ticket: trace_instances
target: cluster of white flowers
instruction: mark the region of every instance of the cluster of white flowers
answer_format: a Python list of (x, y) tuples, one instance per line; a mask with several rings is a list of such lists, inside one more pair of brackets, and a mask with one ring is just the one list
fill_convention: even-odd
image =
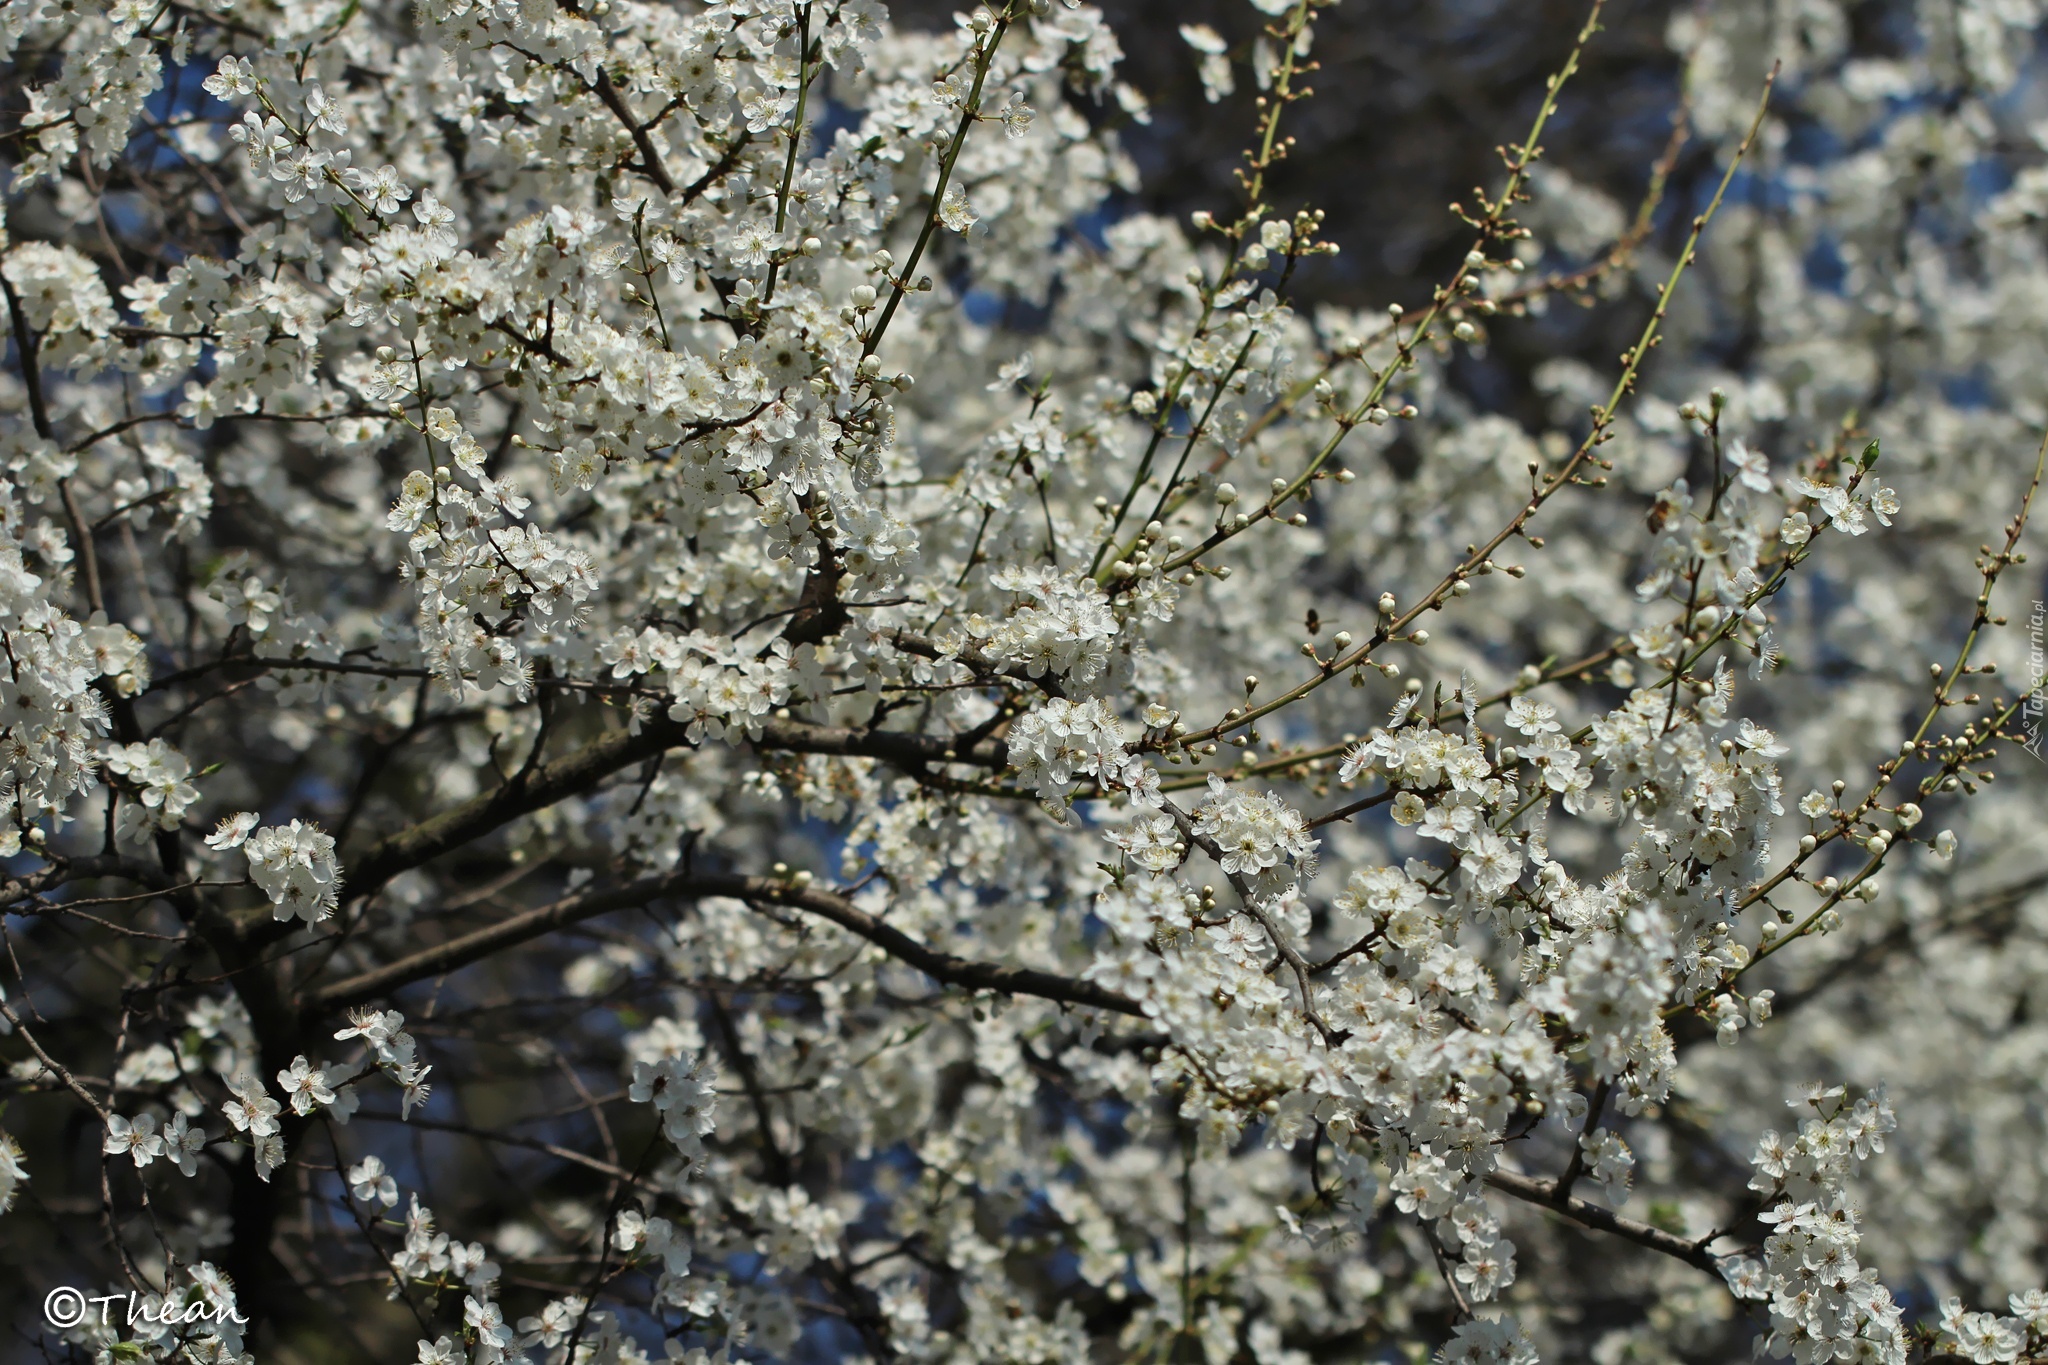
[(714, 1130), (717, 1099), (711, 1069), (700, 1063), (685, 1064), (675, 1057), (661, 1057), (653, 1062), (635, 1062), (627, 1096), (635, 1102), (651, 1104), (660, 1118), (663, 1134), (678, 1151), (687, 1157), (701, 1156), (703, 1138)]
[(1965, 1311), (1959, 1298), (1944, 1299), (1935, 1346), (1980, 1365), (1997, 1365), (2038, 1356), (2048, 1344), (2048, 1294), (2038, 1288), (2007, 1296), (2012, 1317), (1994, 1313)]
[(647, 1218), (637, 1210), (621, 1210), (614, 1226), (613, 1243), (615, 1249), (628, 1254), (639, 1254), (659, 1260), (663, 1271), (655, 1286), (653, 1298), (654, 1303), (687, 1307), (696, 1294), (696, 1287), (685, 1283), (689, 1275), (692, 1252), (690, 1240), (669, 1220), (659, 1217)]
[(1263, 892), (1292, 880), (1287, 871), (1290, 867), (1304, 877), (1314, 875), (1316, 840), (1308, 835), (1302, 815), (1273, 793), (1254, 793), (1230, 786), (1212, 775), (1205, 798), (1195, 809), (1192, 830), (1212, 841), (1221, 851), (1218, 863), (1225, 873), (1241, 876)]
[(223, 1114), (236, 1132), (248, 1134), (254, 1153), (257, 1169), (267, 1182), (272, 1172), (284, 1163), (286, 1153), (278, 1117), (282, 1106), (266, 1093), (259, 1079), (243, 1071), (228, 1081), (227, 1088), (234, 1098), (222, 1104)]
[(1826, 1358), (1903, 1362), (1909, 1357), (1900, 1311), (1888, 1290), (1858, 1264), (1859, 1218), (1846, 1187), (1856, 1165), (1885, 1149), (1884, 1137), (1897, 1122), (1882, 1092), (1848, 1104), (1843, 1087), (1816, 1088), (1793, 1105), (1814, 1108), (1792, 1140), (1769, 1131), (1758, 1144), (1751, 1188), (1777, 1202), (1758, 1218), (1770, 1229), (1761, 1260), (1742, 1258), (1724, 1264), (1723, 1270), (1737, 1296), (1769, 1302), (1772, 1332), (1764, 1347), (1773, 1354), (1804, 1360)]
[(1008, 738), (1009, 764), (1016, 770), (1019, 781), (1034, 788), (1046, 809), (1058, 816), (1066, 810), (1077, 781), (1088, 777), (1103, 791), (1122, 790), (1141, 806), (1160, 805), (1158, 773), (1142, 758), (1127, 753), (1124, 724), (1106, 702), (1093, 698), (1078, 702), (1054, 697), (1018, 719)]
[(133, 786), (136, 798), (122, 806), (117, 817), (117, 832), (123, 844), (143, 843), (150, 832), (179, 829), (186, 811), (199, 801), (200, 792), (189, 780), (192, 771), (188, 760), (162, 739), (152, 739), (148, 743), (110, 746), (101, 757), (107, 772)]
[[(419, 616), (421, 649), (451, 686), (461, 691), (472, 678), (487, 687), (503, 683), (525, 691), (529, 670), (512, 640), (513, 623), (533, 614), (546, 618), (571, 615), (597, 584), (588, 554), (564, 545), (544, 530), (516, 520), (530, 503), (513, 488), (484, 472), (485, 453), (445, 406), (428, 410), (424, 432), (431, 450), (446, 447), (455, 470), (437, 463), (432, 474), (416, 470), (407, 475), (387, 521), (390, 530), (409, 534), (407, 549), (420, 592)], [(480, 604), (504, 614), (493, 622), (476, 609)], [(476, 483), (474, 492), (457, 478), (455, 471)]]
[[(392, 1297), (397, 1297), (411, 1281), (459, 1283), (471, 1292), (466, 1300), (465, 1317), (478, 1310), (489, 1309), (493, 1325), (502, 1325), (502, 1318), (492, 1300), (494, 1287), (502, 1272), (480, 1243), (454, 1240), (436, 1228), (432, 1211), (422, 1205), (415, 1193), (410, 1202), (401, 1249), (388, 1258), (393, 1277)], [(509, 1332), (497, 1345), (509, 1344)]]
[[(0, 832), (0, 855), (13, 856), (26, 841), (40, 840), (35, 824), (60, 811), (95, 779), (94, 741), (108, 729), (105, 700), (91, 685), (110, 668), (124, 675), (133, 659), (124, 649), (103, 650), (77, 621), (49, 602), (50, 581), (74, 556), (65, 536), (47, 521), (25, 525), (22, 500), (41, 501), (52, 472), (34, 469), (44, 458), (29, 437), (30, 451), (10, 458), (14, 480), (0, 497), (0, 628), (10, 666), (0, 682), (0, 726), (4, 726), (9, 815)], [(10, 444), (24, 440), (17, 429)]]
[(296, 917), (310, 924), (328, 918), (338, 906), (341, 887), (341, 874), (333, 838), (314, 824), (292, 819), (287, 825), (258, 827), (259, 817), (248, 811), (224, 818), (205, 844), (220, 852), (240, 847), (246, 856), (250, 878), (267, 896), (279, 921)]
[[(429, 1099), (433, 1087), (426, 1080), (435, 1068), (419, 1059), (416, 1039), (404, 1029), (405, 1017), (397, 1010), (355, 1009), (350, 1011), (350, 1024), (332, 1035), (338, 1042), (359, 1039), (368, 1050), (368, 1061), (401, 1088), (401, 1119), (409, 1117), (413, 1108)], [(324, 1100), (320, 1103), (334, 1105), (334, 1117), (345, 1124), (357, 1101), (352, 1090), (339, 1102)], [(353, 1078), (358, 1072), (354, 1067), (340, 1069), (322, 1064), (338, 1083)], [(287, 1084), (281, 1072), (280, 1085)]]
[(699, 631), (680, 636), (647, 627), (634, 634), (622, 631), (601, 646), (600, 657), (611, 665), (610, 675), (617, 680), (658, 673), (663, 674), (670, 718), (685, 724), (692, 739), (721, 738), (730, 730), (736, 734), (757, 733), (764, 721), (803, 689), (818, 691), (814, 652), (806, 648), (798, 659), (787, 641), (780, 638), (758, 654), (737, 650)]
[(129, 1119), (116, 1115), (108, 1115), (102, 1150), (109, 1155), (129, 1155), (137, 1168), (145, 1167), (158, 1157), (164, 1157), (188, 1177), (196, 1174), (196, 1156), (205, 1147), (204, 1129), (190, 1126), (184, 1113), (174, 1113), (160, 1133), (155, 1115), (146, 1112)]
[(1016, 665), (1033, 677), (1047, 676), (1085, 686), (1103, 677), (1109, 663), (1111, 647), (1119, 632), (1117, 619), (1104, 592), (1092, 579), (1041, 568), (1016, 567), (991, 576), (991, 586), (1024, 599), (1013, 611), (995, 621), (973, 614), (964, 622), (967, 632), (990, 656)]

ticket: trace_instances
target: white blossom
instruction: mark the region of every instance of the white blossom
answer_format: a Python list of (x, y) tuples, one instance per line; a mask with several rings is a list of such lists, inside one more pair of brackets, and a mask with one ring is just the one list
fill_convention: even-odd
[(251, 877), (270, 899), (280, 920), (296, 916), (310, 924), (329, 917), (337, 906), (341, 880), (333, 838), (314, 826), (294, 819), (287, 825), (260, 828), (241, 845), (247, 856)]

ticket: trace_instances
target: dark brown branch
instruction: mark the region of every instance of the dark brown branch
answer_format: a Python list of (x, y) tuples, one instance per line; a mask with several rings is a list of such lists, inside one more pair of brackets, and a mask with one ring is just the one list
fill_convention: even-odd
[(87, 599), (92, 612), (98, 614), (105, 612), (105, 602), (92, 527), (85, 519), (71, 484), (69, 477), (57, 480), (60, 499), (77, 544), (85, 576)]
[(645, 125), (640, 123), (613, 82), (604, 66), (599, 63), (594, 90), (629, 133), (641, 155), (644, 171), (667, 196), (674, 193), (677, 187), (663, 164)]
[(139, 883), (159, 894), (165, 894), (174, 887), (173, 880), (152, 864), (136, 859), (117, 856), (93, 856), (54, 861), (50, 865), (0, 884), (0, 908), (10, 906), (24, 898), (72, 881), (109, 877), (118, 877)]
[(971, 645), (962, 645), (949, 656), (943, 653), (936, 642), (918, 633), (901, 629), (887, 629), (876, 632), (902, 652), (931, 660), (950, 657), (970, 669), (978, 680), (999, 676), (1030, 685), (1050, 696), (1062, 698), (1068, 694), (1049, 669), (1034, 677), (1024, 665), (1007, 664), (991, 658)]
[(239, 654), (228, 654), (163, 676), (152, 680), (147, 692), (156, 693), (226, 668), (243, 667), (265, 670), (276, 670), (358, 674), (389, 678), (425, 679), (434, 676), (425, 668), (377, 662), (353, 662), (342, 660), (300, 659)]
[(1705, 1246), (1659, 1228), (1629, 1218), (1575, 1196), (1558, 1197), (1556, 1182), (1498, 1169), (1486, 1177), (1489, 1185), (1517, 1198), (1545, 1208), (1584, 1227), (1614, 1235), (1682, 1261), (1722, 1280), (1719, 1259), (1706, 1250)]
[(795, 1183), (796, 1173), (790, 1155), (783, 1150), (775, 1134), (773, 1112), (752, 1057), (746, 1050), (730, 1011), (718, 991), (710, 990), (706, 995), (723, 1051), (740, 1080), (753, 1111), (765, 1168), (772, 1184), (779, 1187), (787, 1187)]
[(451, 971), (586, 919), (664, 898), (681, 899), (721, 896), (788, 906), (826, 919), (882, 948), (889, 955), (940, 982), (961, 988), (1030, 996), (1142, 1017), (1140, 1006), (1127, 997), (1090, 982), (1030, 968), (975, 961), (932, 948), (832, 892), (776, 879), (728, 874), (680, 874), (646, 879), (608, 891), (579, 894), (520, 914), (387, 965), (323, 987), (306, 999), (307, 1015), (333, 1011)]
[[(178, 425), (181, 430), (193, 430), (188, 421), (174, 412), (159, 412), (130, 416), (91, 433), (66, 447), (66, 453), (77, 455), (100, 441), (143, 425), (167, 422)], [(381, 417), (387, 415), (368, 408), (361, 408), (325, 413), (309, 413), (303, 414), (258, 412), (250, 413), (232, 412), (215, 414), (215, 423), (241, 421), (269, 421), (287, 423), (322, 423), (352, 416), (370, 416)]]
[(1587, 1112), (1583, 1122), (1581, 1140), (1575, 1142), (1565, 1171), (1553, 1185), (1553, 1201), (1561, 1205), (1568, 1201), (1572, 1190), (1585, 1169), (1583, 1137), (1589, 1136), (1597, 1130), (1611, 1090), (1611, 1082), (1604, 1078), (1597, 1082), (1589, 1098)]
[[(644, 722), (636, 732), (621, 731), (594, 742), (572, 754), (540, 766), (510, 782), (386, 838), (369, 848), (350, 868), (350, 886), (356, 894), (369, 894), (400, 872), (422, 864), (529, 813), (586, 792), (608, 776), (675, 748), (693, 746), (685, 723), (661, 717)], [(768, 750), (870, 757), (903, 765), (957, 762), (999, 769), (1006, 763), (1004, 748), (989, 741), (960, 753), (946, 737), (817, 725), (792, 720), (772, 719), (764, 722), (755, 747)]]
[(751, 141), (751, 135), (742, 131), (732, 144), (723, 151), (718, 160), (684, 190), (681, 197), (685, 205), (693, 202), (714, 184), (730, 174), (737, 165), (744, 151)]
[(4, 293), (10, 317), (19, 365), (27, 393), (32, 421), (38, 436), (45, 440), (54, 440), (54, 434), (48, 414), (41, 382), (38, 357), (38, 342), (27, 320), (11, 282), (0, 271), (0, 291)]
[(499, 1145), (515, 1147), (544, 1153), (555, 1158), (585, 1167), (618, 1180), (631, 1181), (634, 1175), (621, 1167), (558, 1144), (481, 1128), (466, 1124), (364, 1110), (355, 1115), (360, 1120), (403, 1124), (411, 1128), (452, 1133)]

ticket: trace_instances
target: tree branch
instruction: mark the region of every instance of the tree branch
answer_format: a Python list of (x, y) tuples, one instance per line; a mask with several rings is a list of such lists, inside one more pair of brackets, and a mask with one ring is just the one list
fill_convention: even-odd
[(1719, 1260), (1701, 1244), (1627, 1217), (1573, 1195), (1558, 1196), (1557, 1182), (1498, 1169), (1486, 1177), (1488, 1184), (1517, 1198), (1539, 1206), (1590, 1229), (1606, 1232), (1680, 1260), (1722, 1280)]
[(597, 70), (594, 90), (629, 133), (642, 158), (643, 170), (665, 194), (674, 194), (676, 187), (646, 129), (633, 113), (601, 62)]
[(775, 879), (740, 875), (680, 873), (637, 881), (608, 891), (578, 894), (523, 913), (378, 968), (322, 987), (304, 1001), (306, 1016), (327, 1013), (451, 971), (583, 920), (664, 898), (685, 899), (718, 896), (785, 905), (826, 919), (882, 948), (890, 956), (949, 986), (1029, 996), (1142, 1017), (1142, 1009), (1130, 998), (1090, 982), (1036, 969), (976, 961), (932, 948), (836, 894)]
[[(350, 868), (350, 887), (355, 894), (369, 894), (398, 874), (484, 835), (518, 817), (587, 791), (610, 775), (677, 747), (694, 747), (687, 724), (662, 717), (644, 722), (637, 732), (619, 731), (372, 845)], [(774, 719), (764, 722), (755, 745), (760, 749), (870, 757), (903, 765), (956, 762), (997, 769), (1007, 763), (1004, 747), (989, 740), (960, 753), (946, 737), (817, 725), (799, 721)]]
[(396, 1114), (363, 1110), (354, 1116), (359, 1120), (403, 1124), (414, 1129), (452, 1133), (494, 1144), (536, 1151), (586, 1168), (622, 1181), (633, 1181), (633, 1173), (614, 1164), (558, 1144), (455, 1122), (431, 1120), (417, 1115), (409, 1117)]
[(54, 433), (45, 402), (39, 367), (37, 338), (29, 325), (11, 282), (0, 270), (0, 292), (4, 294), (10, 317), (18, 361), (28, 398), (32, 422), (37, 435), (45, 440), (54, 440)]

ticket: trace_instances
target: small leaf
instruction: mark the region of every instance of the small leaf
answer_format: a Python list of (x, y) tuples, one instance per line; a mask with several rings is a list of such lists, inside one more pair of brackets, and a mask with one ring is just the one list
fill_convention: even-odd
[(1860, 458), (1860, 467), (1866, 471), (1872, 468), (1877, 462), (1880, 452), (1880, 442), (1874, 438), (1865, 448)]

